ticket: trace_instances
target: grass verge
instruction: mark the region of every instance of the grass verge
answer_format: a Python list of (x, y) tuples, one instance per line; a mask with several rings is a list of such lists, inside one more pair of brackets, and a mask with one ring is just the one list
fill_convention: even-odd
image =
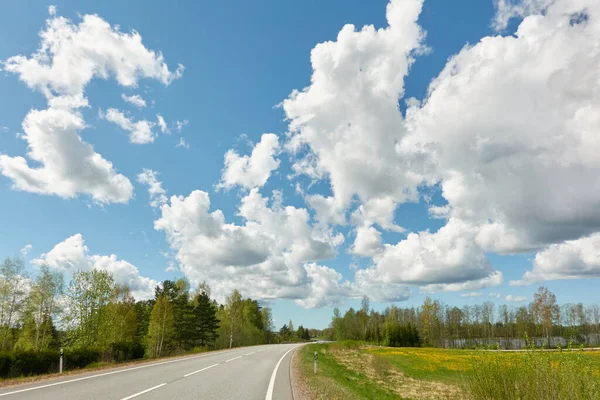
[[(300, 399), (330, 400), (395, 399), (403, 398), (383, 387), (363, 372), (351, 370), (339, 362), (335, 354), (341, 350), (340, 344), (309, 344), (301, 347), (296, 353), (294, 366), (295, 372), (300, 382)], [(315, 350), (318, 355), (318, 372), (315, 376), (313, 370), (313, 363)]]
[[(600, 399), (600, 352), (579, 350), (553, 351), (532, 350), (520, 352), (503, 352), (480, 350), (455, 350), (424, 348), (391, 348), (367, 346), (356, 343), (332, 343), (306, 346), (299, 351), (296, 369), (299, 379), (307, 389), (302, 399), (406, 399), (493, 400), (498, 399), (517, 400)], [(312, 371), (314, 350), (319, 354), (319, 373), (315, 376)]]

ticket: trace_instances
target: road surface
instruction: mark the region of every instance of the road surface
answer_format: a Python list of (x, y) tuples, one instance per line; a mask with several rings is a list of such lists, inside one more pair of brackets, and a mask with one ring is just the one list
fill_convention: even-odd
[(195, 399), (293, 400), (290, 382), (290, 367), (291, 357), (298, 344), (293, 344), (255, 346), (202, 354), (190, 357), (160, 361), (154, 363), (114, 369), (50, 380), (0, 389), (0, 400), (73, 400), (77, 399), (104, 400), (145, 400), (174, 399), (178, 400)]

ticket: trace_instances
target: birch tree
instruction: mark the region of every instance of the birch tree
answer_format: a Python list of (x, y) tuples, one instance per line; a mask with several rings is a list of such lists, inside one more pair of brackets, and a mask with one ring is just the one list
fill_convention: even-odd
[(38, 351), (48, 348), (52, 338), (53, 328), (52, 319), (59, 310), (58, 304), (58, 300), (64, 291), (64, 282), (62, 273), (52, 271), (45, 265), (40, 268), (40, 274), (33, 285), (29, 294), (26, 300), (23, 315), (24, 325), (22, 334), (17, 344), (19, 348), (32, 349)]
[(7, 258), (0, 267), (0, 325), (1, 347), (4, 351), (11, 347), (11, 340), (12, 328), (15, 322), (16, 316), (21, 310), (27, 293), (28, 280), (25, 274), (23, 260), (16, 258), (15, 259)]
[(150, 317), (147, 339), (148, 352), (150, 357), (160, 357), (173, 339), (174, 331), (174, 320), (172, 307), (167, 297), (163, 295), (157, 298)]

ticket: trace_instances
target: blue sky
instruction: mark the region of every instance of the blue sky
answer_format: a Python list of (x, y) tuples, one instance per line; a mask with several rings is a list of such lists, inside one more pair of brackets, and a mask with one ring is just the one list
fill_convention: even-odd
[[(194, 282), (207, 279), (218, 296), (235, 287), (272, 305), (277, 326), (291, 318), (297, 326), (327, 327), (334, 306), (356, 306), (362, 293), (370, 296), (378, 309), (401, 299), (403, 305), (419, 305), (427, 295), (458, 305), (489, 300), (504, 304), (506, 295), (521, 296), (526, 303), (541, 283), (556, 292), (560, 302), (597, 302), (592, 291), (600, 275), (600, 228), (598, 182), (595, 141), (585, 135), (600, 115), (596, 93), (581, 92), (569, 105), (546, 102), (545, 84), (566, 68), (558, 62), (543, 68), (545, 52), (525, 48), (522, 42), (534, 42), (558, 58), (594, 66), (589, 43), (581, 43), (569, 29), (595, 30), (592, 22), (576, 26), (560, 24), (571, 10), (567, 1), (522, 3), (520, 8), (490, 1), (425, 1), (419, 14), (419, 0), (394, 0), (386, 21), (387, 0), (324, 2), (201, 2), (169, 4), (157, 1), (101, 2), (17, 2), (6, 6), (0, 18), (0, 60), (7, 62), (0, 73), (0, 171), (0, 254), (11, 257), (30, 244), (27, 258), (32, 275), (43, 261), (67, 274), (78, 268), (106, 268), (133, 285), (141, 297), (155, 281), (186, 275)], [(105, 79), (95, 73), (81, 91), (90, 106), (66, 106), (68, 115), (79, 115), (87, 126), (76, 133), (134, 187), (124, 202), (92, 196), (84, 181), (52, 192), (76, 172), (66, 168), (31, 187), (23, 174), (13, 174), (15, 157), (27, 157), (28, 143), (22, 124), (31, 109), (59, 111), (49, 100), (79, 93), (72, 80), (57, 75), (47, 78), (9, 59), (20, 54), (29, 57), (41, 46), (39, 32), (46, 29), (46, 20), (66, 17), (74, 30), (88, 14), (96, 14), (112, 28), (98, 28), (97, 45), (89, 47), (83, 34), (60, 47), (72, 56), (73, 75), (84, 62), (95, 62), (113, 52), (139, 66), (133, 83), (114, 79), (124, 64), (115, 63)], [(229, 182), (225, 177), (227, 151), (240, 164), (266, 141), (265, 132), (277, 141), (262, 161), (278, 164), (270, 169), (257, 158), (254, 172), (232, 166)], [(142, 49), (163, 53), (168, 75), (151, 68), (162, 63), (153, 52), (137, 58), (130, 48), (102, 39), (115, 35), (130, 35), (133, 29), (142, 37)], [(586, 146), (567, 145), (567, 159), (550, 165), (543, 160), (556, 158), (543, 144), (570, 134)], [(336, 39), (344, 24), (390, 30), (390, 38), (361, 32), (345, 41)], [(163, 196), (154, 207), (149, 202), (148, 186), (137, 179), (144, 169), (153, 170)], [(144, 143), (133, 142), (125, 125), (147, 120), (154, 135)], [(331, 200), (331, 215), (342, 215), (344, 220), (323, 217), (310, 197), (318, 194)], [(530, 22), (543, 18), (547, 30), (565, 38), (561, 48)], [(313, 160), (320, 174), (293, 174), (302, 160)], [(579, 87), (582, 76), (565, 73), (558, 89)], [(141, 108), (124, 101), (121, 96), (141, 95), (147, 105)], [(197, 189), (211, 199), (207, 215), (201, 212), (204, 197), (189, 195)], [(342, 156), (321, 139), (339, 137)], [(316, 44), (332, 41), (326, 51), (309, 57)], [(77, 152), (66, 147), (53, 156), (66, 160)], [(366, 71), (380, 71), (365, 78), (353, 69), (356, 61)], [(366, 87), (369, 95), (354, 97), (349, 88)], [(359, 230), (368, 244), (361, 251), (356, 240)], [(422, 168), (417, 166), (417, 150), (426, 152)], [(163, 116), (169, 132), (162, 132), (156, 114)], [(422, 143), (436, 144), (441, 151), (419, 148)], [(538, 66), (541, 72), (537, 79), (526, 71)], [(407, 112), (407, 98), (421, 101)], [(448, 60), (461, 51), (452, 72)], [(434, 208), (446, 207), (441, 217), (434, 218)], [(294, 139), (303, 144), (297, 153), (291, 149)], [(245, 213), (238, 208), (245, 199), (251, 205)], [(308, 94), (294, 99), (294, 88)], [(119, 123), (110, 108), (128, 121)], [(435, 88), (428, 93), (429, 84), (439, 75)], [(516, 104), (521, 97), (531, 100), (524, 106)], [(181, 205), (167, 198), (182, 195)], [(45, 94), (40, 87), (52, 87), (52, 95)], [(51, 132), (46, 119), (38, 126)], [(49, 15), (49, 5), (56, 6), (56, 15)], [(365, 113), (373, 103), (384, 105)], [(532, 200), (527, 187), (540, 196)], [(417, 21), (402, 17), (413, 12)], [(41, 165), (28, 159), (30, 169)], [(589, 0), (588, 12), (598, 9)], [(223, 222), (213, 213), (222, 210)], [(332, 68), (327, 58), (339, 60)], [(177, 76), (178, 63), (186, 68)], [(367, 217), (369, 204), (375, 218)], [(189, 148), (176, 145), (183, 139)]]

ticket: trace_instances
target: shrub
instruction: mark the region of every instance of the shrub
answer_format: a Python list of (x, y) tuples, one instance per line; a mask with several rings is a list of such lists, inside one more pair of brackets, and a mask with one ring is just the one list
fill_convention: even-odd
[(495, 399), (518, 400), (591, 399), (600, 399), (600, 382), (594, 367), (587, 358), (583, 357), (582, 350), (551, 352), (530, 347), (519, 360), (507, 358), (505, 353), (490, 351), (481, 352), (474, 359), (473, 369), (466, 377), (465, 388), (475, 400), (488, 400)]
[(105, 359), (108, 361), (122, 362), (131, 360), (140, 359), (144, 357), (144, 348), (141, 343), (137, 342), (119, 342), (111, 344), (109, 349), (105, 355)]
[(99, 349), (91, 348), (81, 349), (66, 349), (64, 353), (64, 369), (74, 369), (83, 368), (93, 363), (100, 361), (102, 353)]
[(50, 350), (40, 351), (36, 351), (28, 350), (9, 353), (5, 352), (0, 353), (0, 376), (5, 378), (10, 377), (28, 376), (49, 373), (58, 371), (59, 359), (59, 352)]
[(340, 342), (334, 343), (337, 348), (346, 350), (359, 349), (364, 343), (359, 341), (351, 340), (345, 340)]
[(191, 353), (193, 354), (197, 354), (201, 353), (208, 352), (208, 346), (196, 346), (192, 348)]

